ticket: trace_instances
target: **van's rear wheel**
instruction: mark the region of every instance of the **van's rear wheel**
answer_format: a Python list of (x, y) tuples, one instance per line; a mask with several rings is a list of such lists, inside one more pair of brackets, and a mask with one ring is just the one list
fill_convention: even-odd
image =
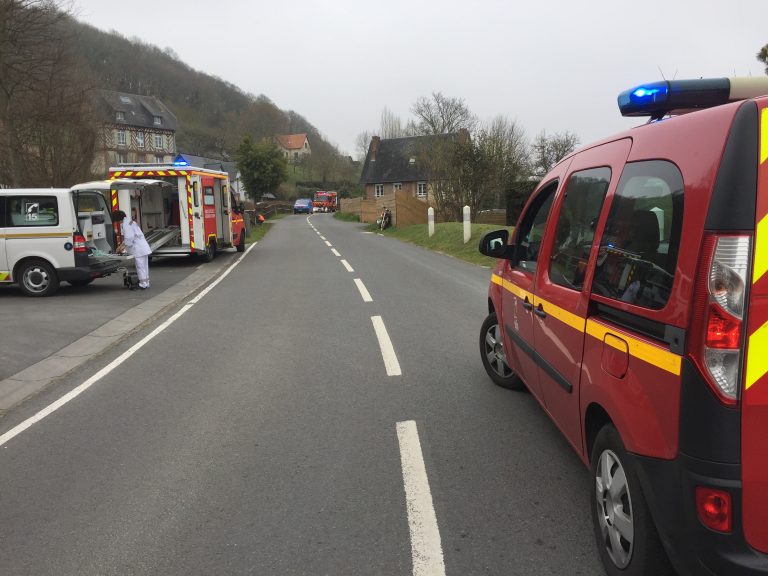
[(608, 576), (674, 575), (660, 540), (640, 486), (633, 462), (628, 456), (617, 430), (611, 425), (605, 425), (597, 435), (591, 454), (591, 468), (594, 481), (592, 513), (594, 530), (601, 559)]
[(486, 372), (496, 385), (513, 390), (521, 390), (525, 388), (521, 379), (508, 365), (504, 349), (502, 337), (496, 313), (494, 312), (487, 316), (481, 327), (479, 344), (482, 362)]
[(19, 286), (24, 293), (29, 296), (41, 297), (53, 295), (58, 289), (59, 285), (59, 281), (52, 266), (43, 260), (30, 260), (25, 262), (19, 267), (17, 275)]
[(207, 244), (205, 252), (203, 257), (206, 262), (211, 262), (215, 258), (216, 254), (216, 247), (215, 242), (212, 241)]

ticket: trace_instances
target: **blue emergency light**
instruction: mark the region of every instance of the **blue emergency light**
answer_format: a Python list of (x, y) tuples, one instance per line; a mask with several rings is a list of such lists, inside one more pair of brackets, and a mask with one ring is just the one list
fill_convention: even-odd
[(733, 98), (731, 79), (725, 78), (716, 79), (680, 80), (661, 81), (638, 86), (620, 93), (618, 97), (618, 105), (623, 116), (651, 116), (651, 119), (659, 119), (668, 114), (678, 111), (687, 111), (717, 106), (739, 98)]
[(183, 157), (184, 156), (180, 154), (173, 160), (173, 165), (176, 166), (180, 167), (189, 166), (189, 162)]

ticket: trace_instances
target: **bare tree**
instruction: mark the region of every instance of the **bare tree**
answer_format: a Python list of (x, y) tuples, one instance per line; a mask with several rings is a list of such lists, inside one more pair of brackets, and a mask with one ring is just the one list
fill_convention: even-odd
[(366, 131), (359, 133), (355, 139), (355, 151), (357, 159), (361, 161), (364, 161), (367, 155), (370, 144), (372, 137), (372, 133), (366, 130)]
[(78, 67), (71, 53), (70, 16), (51, 0), (0, 0), (0, 183), (11, 186), (26, 185), (67, 185), (72, 183), (71, 178), (88, 173), (93, 156), (95, 134), (87, 120), (87, 84), (75, 71)]
[(478, 123), (476, 116), (470, 111), (463, 99), (445, 97), (441, 92), (433, 92), (431, 98), (423, 97), (419, 98), (412, 108), (412, 112), (416, 118), (416, 122), (412, 125), (416, 134), (421, 135), (454, 133), (464, 129), (471, 133), (475, 130)]
[(533, 172), (538, 176), (542, 177), (563, 158), (575, 149), (579, 143), (579, 139), (577, 135), (568, 131), (554, 134), (548, 138), (543, 130), (535, 139), (532, 145), (533, 167)]
[(385, 106), (381, 114), (379, 135), (384, 139), (399, 138), (406, 136), (407, 134), (403, 126), (401, 119), (392, 112)]

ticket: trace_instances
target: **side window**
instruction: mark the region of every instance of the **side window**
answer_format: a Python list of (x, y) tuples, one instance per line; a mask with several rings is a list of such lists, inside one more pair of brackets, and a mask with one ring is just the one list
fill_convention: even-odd
[(554, 181), (538, 194), (524, 216), (516, 233), (517, 254), (514, 262), (515, 266), (530, 272), (535, 272), (539, 253), (546, 226), (547, 219), (551, 208), (558, 183)]
[(668, 301), (673, 282), (680, 242), (683, 214), (683, 179), (677, 167), (666, 161), (649, 161), (628, 164), (624, 170), (611, 207), (601, 243), (593, 288), (593, 293), (651, 309), (662, 309)]
[(582, 288), (597, 223), (611, 178), (611, 171), (607, 168), (595, 168), (572, 174), (568, 182), (557, 223), (549, 271), (550, 278), (553, 283), (577, 290)]
[(45, 226), (54, 226), (58, 225), (59, 218), (57, 198), (53, 196), (14, 196), (8, 198), (8, 203), (7, 226), (12, 227)]
[(204, 206), (213, 206), (215, 202), (214, 198), (214, 194), (213, 187), (204, 187)]
[(200, 205), (199, 190), (198, 182), (196, 181), (192, 183), (193, 195), (193, 201), (194, 207), (199, 207)]
[(6, 226), (5, 221), (5, 214), (6, 200), (4, 197), (0, 197), (0, 228)]

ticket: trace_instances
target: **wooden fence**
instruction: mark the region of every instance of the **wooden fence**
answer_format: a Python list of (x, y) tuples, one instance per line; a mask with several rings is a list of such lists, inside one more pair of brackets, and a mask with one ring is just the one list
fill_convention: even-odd
[(426, 223), (428, 206), (425, 202), (415, 198), (406, 192), (401, 191), (387, 194), (372, 200), (360, 198), (341, 198), (340, 208), (341, 212), (354, 214), (358, 216), (361, 222), (368, 223), (375, 223), (380, 216), (385, 206), (392, 212), (392, 226), (404, 226)]

